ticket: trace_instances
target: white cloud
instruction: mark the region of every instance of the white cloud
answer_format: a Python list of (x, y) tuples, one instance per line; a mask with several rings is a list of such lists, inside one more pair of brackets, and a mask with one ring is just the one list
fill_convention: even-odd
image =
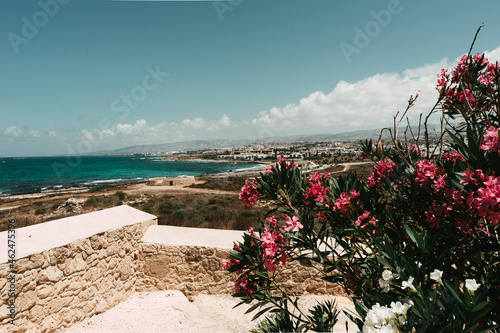
[(278, 132), (285, 128), (302, 127), (309, 127), (332, 128), (338, 130), (353, 128), (374, 128), (391, 123), (394, 115), (398, 112), (406, 109), (408, 98), (417, 90), (422, 91), (414, 108), (410, 114), (410, 119), (416, 120), (420, 113), (428, 113), (437, 99), (437, 92), (435, 91), (436, 75), (442, 69), (450, 66), (447, 59), (442, 59), (439, 63), (426, 65), (418, 68), (405, 70), (402, 74), (396, 73), (380, 73), (353, 83), (341, 80), (329, 94), (318, 91), (312, 93), (307, 97), (301, 99), (298, 104), (290, 104), (283, 107), (274, 107), (267, 111), (262, 111), (259, 117), (253, 120), (253, 124), (260, 127), (273, 129)]
[(133, 145), (164, 143), (170, 142), (213, 137), (214, 132), (228, 128), (233, 124), (228, 116), (225, 113), (219, 120), (207, 120), (203, 118), (186, 119), (180, 122), (163, 122), (153, 125), (148, 124), (146, 120), (140, 119), (131, 124), (121, 123), (108, 128), (94, 129), (84, 129), (79, 134), (77, 140), (82, 146), (88, 146), (89, 143), (94, 146), (94, 151), (106, 149), (117, 148)]
[(20, 129), (14, 126), (11, 126), (7, 128), (3, 132), (5, 136), (10, 137), (18, 137), (22, 135), (23, 131)]
[[(406, 108), (408, 99), (416, 90), (420, 90), (420, 96), (415, 105), (408, 114), (410, 121), (415, 125), (421, 112), (425, 117), (437, 100), (438, 95), (435, 89), (438, 73), (444, 68), (450, 69), (456, 62), (450, 62), (446, 57), (437, 63), (429, 64), (416, 68), (406, 70), (401, 73), (380, 73), (353, 83), (341, 80), (330, 93), (317, 91), (300, 100), (298, 104), (290, 104), (280, 107), (274, 107), (266, 111), (261, 111), (258, 118), (253, 119), (252, 124), (259, 127), (268, 129), (276, 135), (288, 128), (329, 128), (338, 131), (365, 128), (375, 128), (392, 123), (393, 117), (397, 112), (403, 112)], [(491, 63), (500, 60), (500, 46), (492, 51), (484, 52)]]

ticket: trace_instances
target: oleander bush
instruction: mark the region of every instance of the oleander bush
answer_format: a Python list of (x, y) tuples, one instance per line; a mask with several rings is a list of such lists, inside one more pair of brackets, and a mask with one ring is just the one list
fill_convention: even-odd
[[(391, 133), (393, 143), (384, 147), (367, 140), (362, 143), (363, 156), (374, 160), (377, 164), (366, 181), (351, 173), (336, 179), (327, 173), (304, 174), (294, 163), (283, 159), (256, 178), (246, 180), (240, 194), (241, 201), (250, 208), (261, 200), (272, 209), (258, 228), (250, 228), (222, 263), (225, 268), (236, 277), (234, 296), (242, 299), (240, 304), (255, 301), (249, 312), (258, 311), (254, 318), (267, 315), (256, 330), (263, 332), (330, 331), (337, 321), (338, 310), (332, 302), (321, 303), (310, 309), (299, 309), (296, 297), (289, 296), (276, 279), (277, 269), (291, 261), (307, 262), (317, 269), (326, 281), (339, 284), (352, 296), (357, 313), (347, 313), (361, 332), (497, 332), (500, 321), (500, 248), (499, 235), (500, 207), (500, 143), (499, 139), (500, 81), (500, 65), (489, 62), (483, 55), (470, 53), (463, 56), (452, 71), (443, 70), (438, 76), (439, 99), (429, 115), (440, 112), (444, 126), (442, 135), (432, 142), (427, 131), (427, 116), (422, 139), (419, 133), (410, 139), (398, 140), (399, 120)], [(418, 93), (409, 99), (407, 111), (417, 102)]]

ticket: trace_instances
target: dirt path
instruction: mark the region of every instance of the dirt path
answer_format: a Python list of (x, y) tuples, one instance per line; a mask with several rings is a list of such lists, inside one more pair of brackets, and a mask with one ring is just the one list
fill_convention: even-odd
[(145, 184), (132, 184), (122, 191), (128, 194), (156, 194), (165, 193), (172, 194), (177, 192), (178, 193), (186, 194), (187, 193), (198, 193), (220, 195), (237, 195), (239, 192), (217, 190), (198, 188), (187, 187), (181, 186), (149, 186)]

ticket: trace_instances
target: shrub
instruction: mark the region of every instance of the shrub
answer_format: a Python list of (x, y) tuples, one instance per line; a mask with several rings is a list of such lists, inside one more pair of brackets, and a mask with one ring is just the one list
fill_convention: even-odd
[[(425, 120), (423, 141), (419, 133), (410, 140), (398, 141), (399, 124), (418, 98), (418, 94), (410, 97), (407, 109), (391, 131), (392, 145), (384, 147), (381, 141), (375, 146), (370, 140), (363, 143), (363, 155), (373, 159), (377, 164), (365, 182), (351, 172), (335, 180), (329, 173), (305, 175), (295, 164), (282, 159), (258, 178), (246, 181), (240, 196), (241, 201), (250, 208), (262, 200), (285, 217), (269, 215), (258, 228), (250, 228), (222, 264), (229, 272), (237, 275), (234, 295), (245, 303), (256, 302), (249, 311), (260, 309), (254, 318), (269, 312), (273, 313), (260, 327), (260, 331), (313, 330), (329, 328), (336, 322), (336, 309), (332, 304), (321, 303), (307, 312), (298, 307), (296, 298), (287, 295), (275, 279), (277, 269), (291, 261), (308, 262), (318, 269), (324, 279), (341, 285), (353, 298), (357, 314), (348, 314), (362, 332), (496, 332), (500, 321), (500, 246), (498, 225), (500, 221), (500, 145), (499, 137), (500, 83), (500, 65), (490, 63), (482, 55), (466, 54), (449, 74), (444, 69), (438, 76), (439, 99), (429, 114), (440, 112), (448, 127), (432, 145)], [(445, 150), (444, 143), (446, 133), (451, 140), (450, 149)], [(321, 326), (322, 317), (330, 319)]]

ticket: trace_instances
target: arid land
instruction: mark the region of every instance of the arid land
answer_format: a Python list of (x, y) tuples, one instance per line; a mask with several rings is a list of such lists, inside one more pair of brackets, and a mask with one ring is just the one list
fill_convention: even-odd
[[(145, 183), (128, 184), (81, 189), (71, 189), (59, 192), (40, 193), (0, 198), (0, 231), (7, 230), (8, 220), (14, 219), (17, 227), (32, 225), (70, 216), (77, 215), (125, 204), (158, 216), (158, 223), (162, 225), (239, 230), (245, 230), (252, 226), (256, 226), (263, 219), (269, 208), (262, 204), (256, 205), (252, 210), (241, 204), (237, 196), (246, 179), (259, 175), (257, 171), (246, 171), (220, 175), (196, 177), (195, 183), (188, 186), (149, 186)], [(356, 172), (364, 180), (370, 173), (374, 165), (364, 161), (362, 164), (340, 164), (336, 165), (328, 164), (316, 170), (323, 172), (330, 172), (334, 176), (345, 175), (349, 169)]]

